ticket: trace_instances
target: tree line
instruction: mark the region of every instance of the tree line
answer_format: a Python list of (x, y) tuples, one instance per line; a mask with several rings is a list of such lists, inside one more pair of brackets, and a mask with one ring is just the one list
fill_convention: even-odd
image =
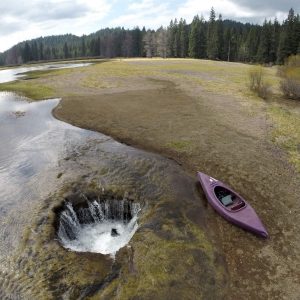
[(223, 20), (221, 15), (217, 15), (212, 7), (208, 21), (196, 15), (190, 25), (184, 19), (172, 20), (168, 26), (153, 30), (137, 27), (131, 30), (125, 29), (120, 27), (112, 29), (108, 28), (100, 30), (92, 34), (79, 37), (71, 34), (43, 37), (20, 43), (0, 55), (0, 65), (12, 65), (38, 61), (92, 57), (112, 58), (117, 57), (144, 57), (199, 58), (217, 60), (247, 62), (247, 63), (282, 64), (287, 57), (294, 54), (300, 53), (300, 16), (290, 9), (287, 18), (280, 24), (276, 18), (272, 21), (265, 20), (263, 25), (245, 24), (231, 20)]

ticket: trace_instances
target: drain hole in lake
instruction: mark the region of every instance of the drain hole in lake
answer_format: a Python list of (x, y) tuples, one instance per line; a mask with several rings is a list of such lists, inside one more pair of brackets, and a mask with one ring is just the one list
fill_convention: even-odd
[(103, 199), (102, 195), (100, 199), (91, 200), (85, 197), (86, 201), (77, 204), (67, 201), (58, 213), (57, 232), (58, 239), (63, 246), (68, 249), (79, 252), (91, 252), (114, 255), (121, 248), (128, 244), (138, 227), (138, 214), (141, 209), (140, 204), (131, 200), (123, 199)]

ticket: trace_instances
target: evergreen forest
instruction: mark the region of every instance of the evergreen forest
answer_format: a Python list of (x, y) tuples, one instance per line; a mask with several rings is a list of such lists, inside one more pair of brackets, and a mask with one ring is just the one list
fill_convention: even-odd
[(231, 20), (223, 20), (221, 15), (217, 16), (215, 11), (212, 7), (208, 21), (201, 17), (195, 16), (191, 24), (187, 24), (186, 19), (172, 20), (167, 28), (161, 27), (156, 30), (142, 28), (126, 29), (120, 27), (111, 29), (110, 28), (102, 29), (94, 33), (79, 37), (71, 34), (43, 37), (19, 43), (3, 53), (0, 53), (0, 65), (13, 65), (38, 61), (47, 61), (63, 59), (75, 59), (93, 57), (102, 58), (127, 57), (199, 58), (217, 60), (239, 62), (270, 64), (282, 64), (288, 56), (300, 53), (300, 17), (293, 9), (289, 10), (287, 18), (281, 23), (276, 20), (265, 20), (262, 25), (243, 23)]

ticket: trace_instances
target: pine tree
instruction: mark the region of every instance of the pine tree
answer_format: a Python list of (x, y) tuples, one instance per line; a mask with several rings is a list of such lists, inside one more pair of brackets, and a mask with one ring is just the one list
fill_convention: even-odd
[(133, 29), (132, 35), (133, 43), (133, 51), (132, 55), (133, 57), (137, 57), (142, 56), (143, 49), (142, 48), (142, 33), (138, 26)]
[(178, 22), (176, 18), (175, 18), (174, 22), (173, 31), (171, 34), (173, 34), (173, 46), (172, 44), (173, 52), (173, 56), (176, 57), (180, 57), (180, 35)]
[(174, 57), (174, 49), (173, 47), (175, 38), (174, 33), (174, 24), (173, 20), (171, 20), (167, 30), (168, 30), (168, 56), (173, 57)]
[[(63, 48), (64, 58), (69, 58), (70, 57), (69, 48), (66, 42), (65, 41)], [(49, 53), (47, 56), (49, 57)], [(47, 53), (49, 52), (47, 51), (46, 51)]]
[(287, 44), (287, 35), (285, 25), (284, 25), (283, 29), (280, 34), (279, 43), (277, 53), (277, 62), (278, 64), (282, 64), (283, 63), (285, 58), (288, 56), (287, 53), (287, 48), (286, 50)]
[(294, 30), (295, 34), (295, 48), (297, 48), (296, 54), (300, 52), (300, 47), (299, 49), (300, 45), (300, 16), (298, 13), (295, 19), (295, 23), (294, 27), (295, 26)]
[(218, 51), (218, 58), (222, 60), (227, 59), (225, 58), (224, 49), (224, 38), (223, 40), (224, 34), (224, 30), (223, 26), (222, 15), (220, 14), (217, 22), (216, 23), (217, 40), (218, 44), (217, 43)]
[(261, 63), (268, 63), (271, 61), (270, 56), (271, 37), (270, 26), (270, 22), (268, 23), (265, 19), (261, 32), (260, 37), (260, 41), (258, 49), (257, 58), (257, 60)]
[(35, 41), (33, 41), (31, 49), (31, 60), (35, 61), (38, 60), (38, 49), (37, 42)]
[(186, 21), (182, 19), (181, 19), (179, 23), (179, 50), (180, 48), (179, 55), (180, 57), (184, 58), (187, 56), (188, 48), (188, 35)]
[(274, 26), (270, 25), (271, 36), (270, 43), (270, 53), (269, 51), (270, 62), (276, 62), (277, 58), (277, 51), (279, 43), (280, 24), (278, 22), (276, 18), (275, 19), (273, 25)]
[(39, 59), (40, 60), (44, 60), (44, 46), (42, 42), (39, 44), (39, 57), (38, 55)]
[(81, 42), (81, 56), (84, 57), (86, 56), (86, 48), (85, 37), (83, 34)]
[(206, 58), (207, 56), (207, 39), (206, 32), (207, 32), (204, 21), (203, 17), (201, 17), (199, 25), (200, 26), (199, 35), (199, 57), (202, 58)]
[(146, 57), (146, 52), (145, 47), (144, 38), (146, 34), (146, 30), (145, 27), (143, 27), (141, 33), (141, 41), (140, 39), (141, 45), (140, 43), (141, 55), (142, 57)]
[(200, 22), (199, 17), (200, 16), (196, 15), (193, 20), (191, 24), (191, 29), (189, 37), (189, 47), (188, 49), (189, 57), (196, 58), (200, 58), (199, 54), (200, 52), (199, 42), (200, 28)]
[(259, 41), (258, 38), (257, 28), (253, 26), (252, 26), (247, 35), (245, 42), (245, 47), (246, 51), (245, 60), (249, 62), (254, 62), (256, 57), (257, 51), (257, 46)]
[(219, 43), (218, 38), (218, 30), (215, 18), (216, 18), (214, 8), (212, 7), (211, 9), (209, 21), (208, 25), (207, 44), (207, 55), (209, 59), (217, 59), (219, 54), (218, 43)]
[(49, 46), (48, 45), (45, 49), (44, 57), (46, 60), (50, 60), (52, 58), (51, 55), (51, 50)]
[(25, 63), (30, 61), (31, 59), (31, 49), (28, 42), (26, 40), (24, 47), (24, 49), (22, 55), (23, 62), (25, 62)]
[(287, 24), (287, 47), (288, 55), (296, 54), (298, 45), (298, 42), (296, 37), (297, 23), (297, 18), (293, 9), (291, 8), (288, 15)]

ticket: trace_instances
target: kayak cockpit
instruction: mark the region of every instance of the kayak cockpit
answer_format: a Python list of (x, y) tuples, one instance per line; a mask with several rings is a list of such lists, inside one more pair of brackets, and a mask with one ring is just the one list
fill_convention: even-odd
[(239, 197), (239, 196), (227, 189), (221, 186), (217, 186), (214, 188), (214, 192), (216, 197), (219, 201), (223, 207), (230, 211), (237, 211), (241, 209), (246, 206), (246, 204), (244, 200)]

